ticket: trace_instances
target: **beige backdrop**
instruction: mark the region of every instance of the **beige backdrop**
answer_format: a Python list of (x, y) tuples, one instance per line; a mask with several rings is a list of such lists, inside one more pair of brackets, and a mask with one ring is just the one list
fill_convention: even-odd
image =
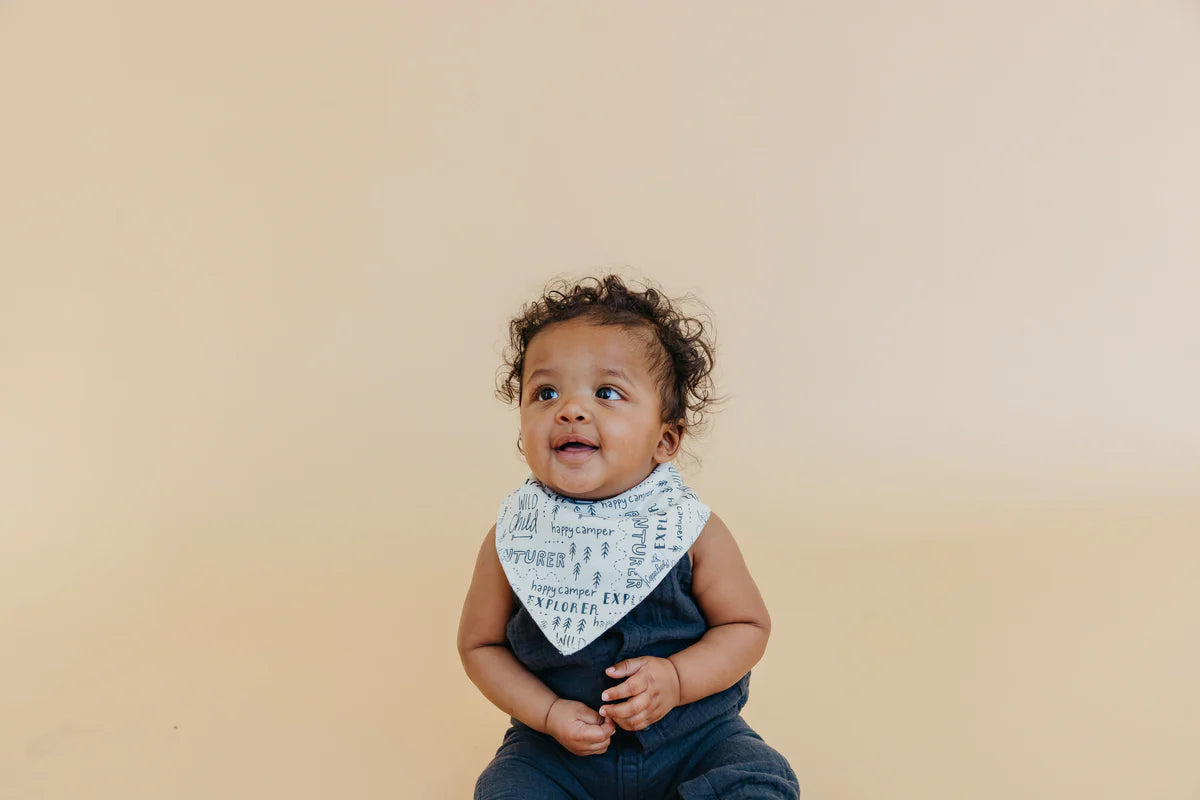
[(527, 474), (515, 448), (517, 414), (491, 395), (508, 317), (550, 277), (614, 268), (711, 305), (720, 347), (718, 382), (732, 397), (681, 471), (733, 528), (775, 619), (744, 716), (795, 765), (806, 799), (1200, 798), (1200, 416), (1200, 155), (1200, 11), (1184, 0), (1029, 0), (1000, 4), (853, 2), (442, 2), (44, 3), (10, 0), (0, 17), (0, 800), (144, 798), (464, 798), (500, 741), (507, 719), (465, 678), (455, 650), (456, 623), (476, 552), (500, 499)]

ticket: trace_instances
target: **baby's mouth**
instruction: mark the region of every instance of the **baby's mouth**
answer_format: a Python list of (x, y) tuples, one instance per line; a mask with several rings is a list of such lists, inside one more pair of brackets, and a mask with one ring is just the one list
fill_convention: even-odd
[(575, 452), (592, 451), (598, 449), (597, 447), (590, 446), (580, 442), (569, 442), (559, 447), (554, 449), (559, 452)]

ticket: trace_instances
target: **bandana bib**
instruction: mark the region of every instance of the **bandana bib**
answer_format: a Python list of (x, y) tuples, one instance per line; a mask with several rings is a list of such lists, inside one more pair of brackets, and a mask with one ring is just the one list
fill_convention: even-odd
[(504, 497), (498, 514), (495, 537), (498, 556), (512, 589), (547, 638), (561, 654), (568, 655), (585, 647), (637, 606), (687, 552), (707, 522), (710, 511), (683, 482), (682, 476), (671, 463), (659, 464), (642, 483), (606, 500), (578, 500), (554, 493), (530, 475), (517, 490)]

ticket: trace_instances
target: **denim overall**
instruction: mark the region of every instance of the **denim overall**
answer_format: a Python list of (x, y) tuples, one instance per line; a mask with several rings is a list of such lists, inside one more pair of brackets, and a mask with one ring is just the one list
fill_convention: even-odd
[[(750, 672), (726, 690), (676, 708), (644, 730), (630, 732), (617, 727), (604, 754), (578, 757), (561, 746), (552, 736), (538, 732), (513, 717), (497, 754), (476, 781), (474, 800), (517, 798), (524, 800), (650, 800), (708, 798), (732, 799), (799, 798), (798, 778), (785, 758), (763, 741), (739, 715), (749, 696)], [(602, 692), (626, 680), (607, 677), (605, 669), (625, 659), (640, 656), (667, 657), (696, 643), (708, 627), (691, 591), (692, 573), (690, 554), (685, 554), (646, 598), (617, 623), (581, 650), (566, 656), (559, 653), (513, 594), (517, 610), (509, 619), (506, 633), (515, 658), (559, 696), (599, 709)]]

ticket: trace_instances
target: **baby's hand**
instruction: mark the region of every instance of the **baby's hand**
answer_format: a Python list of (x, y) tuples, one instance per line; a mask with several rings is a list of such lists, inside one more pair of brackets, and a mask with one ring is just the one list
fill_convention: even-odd
[(605, 753), (608, 747), (611, 737), (615, 730), (614, 723), (601, 717), (597, 712), (580, 702), (562, 698), (554, 701), (549, 711), (546, 723), (547, 730), (562, 746), (575, 755), (584, 756)]
[(665, 716), (670, 710), (679, 704), (680, 692), (678, 672), (668, 659), (656, 657), (639, 657), (625, 660), (607, 669), (607, 674), (612, 677), (633, 676), (602, 694), (603, 701), (631, 698), (622, 703), (601, 706), (598, 713), (612, 720), (623, 729), (631, 731), (641, 730)]

